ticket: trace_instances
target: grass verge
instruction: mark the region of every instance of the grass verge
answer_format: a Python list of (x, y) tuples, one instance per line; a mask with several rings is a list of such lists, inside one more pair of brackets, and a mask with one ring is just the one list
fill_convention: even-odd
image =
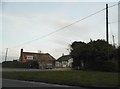
[(76, 71), (70, 70), (72, 71), (36, 71), (30, 72), (32, 71), (15, 72), (3, 72), (2, 75), (3, 78), (17, 79), (31, 81), (43, 82), (52, 83), (67, 85), (80, 86), (90, 87), (91, 86), (102, 86), (117, 87), (118, 85), (118, 73), (104, 72), (98, 72), (82, 71)]

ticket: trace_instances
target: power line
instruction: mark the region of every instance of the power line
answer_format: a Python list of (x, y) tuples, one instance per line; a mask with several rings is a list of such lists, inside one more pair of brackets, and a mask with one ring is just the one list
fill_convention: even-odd
[(54, 31), (50, 33), (40, 37), (30, 41), (24, 43), (20, 45), (19, 46), (30, 43), (37, 40), (44, 38), (57, 32), (71, 26), (77, 23), (90, 17), (106, 9), (103, 9), (95, 13), (83, 18), (72, 23), (68, 25)]
[(120, 22), (120, 20), (112, 22), (107, 23), (110, 24), (111, 24)]
[[(37, 38), (24, 43), (13, 47), (8, 47), (11, 48), (15, 48), (19, 46), (20, 46), (31, 43), (34, 41), (36, 41), (42, 39), (55, 33), (57, 33), (57, 32), (62, 30), (75, 24), (84, 20), (88, 18), (101, 12), (107, 9), (105, 8), (102, 9), (96, 12), (85, 17), (72, 23), (61, 28), (54, 31), (43, 36)], [(120, 4), (120, 3), (115, 4), (108, 7), (109, 8), (113, 7), (119, 4)]]

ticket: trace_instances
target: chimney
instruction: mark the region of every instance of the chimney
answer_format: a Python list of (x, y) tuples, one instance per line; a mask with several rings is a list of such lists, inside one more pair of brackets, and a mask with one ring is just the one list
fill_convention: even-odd
[(19, 62), (20, 60), (22, 63), (23, 57), (22, 58), (23, 54), (22, 56), (23, 53), (23, 49), (21, 49), (20, 56)]
[(21, 49), (21, 55), (23, 53), (23, 49)]

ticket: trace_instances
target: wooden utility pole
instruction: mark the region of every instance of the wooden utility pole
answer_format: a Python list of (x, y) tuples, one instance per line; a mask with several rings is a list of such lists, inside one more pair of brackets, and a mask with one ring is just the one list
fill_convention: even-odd
[(114, 37), (116, 36), (112, 35), (113, 41), (113, 45), (115, 48), (115, 44)]
[(106, 37), (107, 43), (109, 43), (109, 39), (108, 30), (108, 4), (106, 4)]
[[(109, 35), (107, 34), (109, 34), (108, 31), (109, 33), (108, 28), (108, 4), (106, 4), (106, 40), (109, 45)], [(109, 46), (108, 47), (108, 61), (109, 59)]]
[(6, 62), (7, 58), (8, 49), (7, 47), (5, 56), (5, 60)]

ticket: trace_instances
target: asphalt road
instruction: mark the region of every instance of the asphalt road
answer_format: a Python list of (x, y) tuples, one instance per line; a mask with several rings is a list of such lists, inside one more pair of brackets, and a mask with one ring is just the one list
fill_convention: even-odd
[(70, 88), (74, 88), (85, 89), (87, 88), (76, 87), (64, 85), (51, 84), (39, 82), (23, 81), (19, 80), (7, 79), (2, 79), (2, 87), (57, 87), (55, 88), (59, 87), (63, 88), (61, 87)]
[(2, 79), (2, 87), (70, 87), (72, 86), (60, 85), (54, 84), (50, 84), (38, 82), (24, 81), (19, 80), (7, 79)]

